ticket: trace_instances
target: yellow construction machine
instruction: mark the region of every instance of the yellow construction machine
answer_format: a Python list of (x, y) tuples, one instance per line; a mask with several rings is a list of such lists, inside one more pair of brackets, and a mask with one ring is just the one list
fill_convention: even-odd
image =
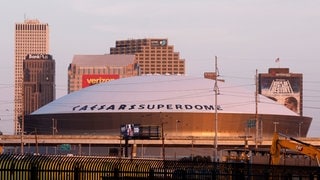
[[(273, 165), (278, 165), (280, 162), (280, 158), (281, 148), (284, 148), (292, 150), (308, 156), (312, 159), (316, 159), (318, 166), (320, 166), (319, 162), (320, 156), (320, 150), (316, 148), (316, 147), (312, 145), (291, 137), (289, 137), (283, 134), (275, 132), (273, 138), (270, 150), (271, 159), (270, 160), (270, 164)], [(285, 139), (279, 139), (279, 136), (285, 137)]]

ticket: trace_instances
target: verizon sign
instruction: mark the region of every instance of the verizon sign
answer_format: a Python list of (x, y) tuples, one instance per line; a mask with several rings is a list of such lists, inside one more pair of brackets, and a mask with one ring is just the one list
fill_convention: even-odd
[(121, 77), (117, 74), (108, 74), (100, 75), (90, 74), (86, 74), (82, 76), (82, 88), (83, 88), (93, 85), (106, 82), (117, 79), (118, 79)]

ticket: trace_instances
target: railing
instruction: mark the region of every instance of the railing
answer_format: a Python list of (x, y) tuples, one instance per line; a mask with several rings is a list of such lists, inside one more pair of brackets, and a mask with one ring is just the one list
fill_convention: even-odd
[(0, 156), (0, 179), (9, 180), (17, 180), (21, 179), (26, 180), (82, 180), (127, 179), (207, 179), (258, 179), (320, 179), (320, 170), (318, 167), (286, 166), (275, 166), (239, 163), (211, 163), (213, 162), (195, 160), (191, 161), (186, 160), (174, 161), (151, 159), (137, 159), (117, 158), (103, 157), (81, 156), (59, 156), (25, 155), (20, 155), (4, 154)]

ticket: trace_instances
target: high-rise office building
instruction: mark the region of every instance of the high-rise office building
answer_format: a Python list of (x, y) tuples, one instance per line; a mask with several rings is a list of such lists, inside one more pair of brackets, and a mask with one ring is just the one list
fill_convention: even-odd
[(24, 108), (23, 97), (23, 61), (28, 54), (49, 54), (49, 25), (46, 23), (42, 23), (38, 20), (26, 20), (22, 23), (16, 23), (15, 26), (15, 82), (14, 101), (15, 105), (14, 106), (14, 130), (15, 134), (21, 133), (21, 125), (20, 121), (23, 117)]
[(55, 99), (55, 62), (51, 55), (47, 54), (29, 54), (26, 58), (23, 63), (24, 79), (23, 83), (24, 91), (24, 115), (28, 115), (39, 108)]
[(139, 65), (140, 70), (140, 74), (185, 74), (185, 60), (180, 58), (178, 52), (174, 52), (174, 45), (168, 45), (168, 39), (155, 39), (142, 39), (122, 40), (116, 41), (116, 47), (110, 47), (110, 54), (135, 54), (135, 60)]
[(92, 85), (116, 79), (134, 76), (138, 76), (138, 67), (135, 62), (135, 55), (109, 55), (105, 54), (103, 55), (75, 55), (71, 63), (68, 68), (68, 93), (70, 93)]

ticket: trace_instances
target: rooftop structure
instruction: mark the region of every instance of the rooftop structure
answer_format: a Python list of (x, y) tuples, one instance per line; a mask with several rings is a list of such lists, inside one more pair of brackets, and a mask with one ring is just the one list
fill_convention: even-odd
[(178, 52), (174, 52), (174, 46), (168, 44), (168, 39), (156, 38), (150, 38), (145, 39), (140, 39), (120, 40), (116, 41), (116, 47), (110, 47), (110, 54), (131, 54), (135, 55), (135, 60), (139, 65), (141, 75), (142, 74), (185, 74), (185, 60), (180, 58)]
[(72, 62), (68, 68), (68, 93), (70, 93), (91, 85), (116, 79), (134, 76), (138, 75), (138, 69), (136, 64), (134, 61), (134, 55), (109, 55), (103, 54), (105, 55), (74, 55)]

